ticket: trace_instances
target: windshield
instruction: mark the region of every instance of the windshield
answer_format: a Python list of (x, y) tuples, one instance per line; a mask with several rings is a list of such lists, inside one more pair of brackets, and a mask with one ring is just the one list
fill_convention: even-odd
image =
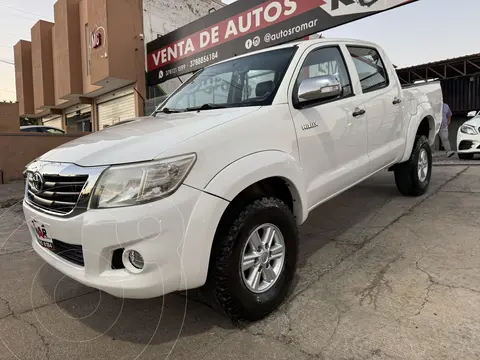
[(235, 59), (200, 70), (180, 87), (162, 106), (158, 111), (170, 112), (229, 107), (270, 105), (282, 80), (291, 59), (297, 48), (289, 47)]

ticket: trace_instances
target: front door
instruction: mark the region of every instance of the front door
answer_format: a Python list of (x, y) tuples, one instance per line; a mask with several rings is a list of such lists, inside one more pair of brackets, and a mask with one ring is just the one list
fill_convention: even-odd
[(367, 120), (363, 111), (365, 106), (360, 98), (355, 95), (341, 48), (337, 46), (327, 46), (314, 49), (305, 56), (301, 68), (297, 69), (296, 82), (291, 85), (291, 92), (294, 97), (302, 79), (325, 75), (334, 75), (339, 79), (344, 91), (338, 98), (314, 103), (304, 107), (295, 106), (292, 100), (291, 111), (297, 134), (300, 158), (305, 177), (310, 209), (367, 176), (369, 162), (367, 148)]

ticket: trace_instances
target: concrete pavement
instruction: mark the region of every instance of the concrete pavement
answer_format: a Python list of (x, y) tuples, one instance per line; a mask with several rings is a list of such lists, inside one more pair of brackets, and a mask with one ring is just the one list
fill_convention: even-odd
[(464, 166), (435, 167), (429, 194), (419, 198), (404, 198), (397, 193), (391, 173), (382, 173), (318, 208), (301, 228), (301, 247), (299, 267), (293, 292), (281, 308), (265, 320), (237, 327), (205, 306), (177, 295), (148, 300), (121, 300), (75, 283), (43, 263), (31, 250), (20, 208), (0, 209), (0, 261), (0, 341), (0, 359), (188, 359), (349, 359), (480, 359), (480, 271), (480, 252), (477, 214), (480, 209), (480, 168)]

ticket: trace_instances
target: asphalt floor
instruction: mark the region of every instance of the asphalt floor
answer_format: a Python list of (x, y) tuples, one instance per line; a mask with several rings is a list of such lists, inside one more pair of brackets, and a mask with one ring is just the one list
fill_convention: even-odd
[(0, 186), (0, 359), (72, 359), (330, 359), (334, 360), (373, 359), (437, 360), (444, 359), (480, 359), (480, 236), (478, 215), (480, 211), (480, 168), (473, 162), (465, 164), (452, 163), (447, 166), (434, 166), (431, 186), (427, 194), (418, 198), (402, 197), (397, 191), (391, 173), (382, 172), (316, 209), (300, 229), (301, 242), (299, 265), (292, 293), (280, 309), (264, 320), (239, 326), (203, 305), (176, 294), (149, 300), (125, 300), (113, 297), (70, 280), (46, 264), (32, 251), (19, 200), (23, 192), (22, 182)]

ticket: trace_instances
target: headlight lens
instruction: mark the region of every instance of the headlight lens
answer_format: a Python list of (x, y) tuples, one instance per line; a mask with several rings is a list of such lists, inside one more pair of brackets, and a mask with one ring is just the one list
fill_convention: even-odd
[(190, 171), (196, 159), (195, 153), (161, 160), (129, 165), (115, 166), (110, 167), (100, 178), (92, 198), (91, 208), (108, 208), (129, 206), (146, 203), (166, 197), (176, 191)]
[(478, 134), (477, 130), (473, 127), (469, 125), (462, 125), (460, 129), (461, 132), (467, 134), (471, 135), (475, 135)]

